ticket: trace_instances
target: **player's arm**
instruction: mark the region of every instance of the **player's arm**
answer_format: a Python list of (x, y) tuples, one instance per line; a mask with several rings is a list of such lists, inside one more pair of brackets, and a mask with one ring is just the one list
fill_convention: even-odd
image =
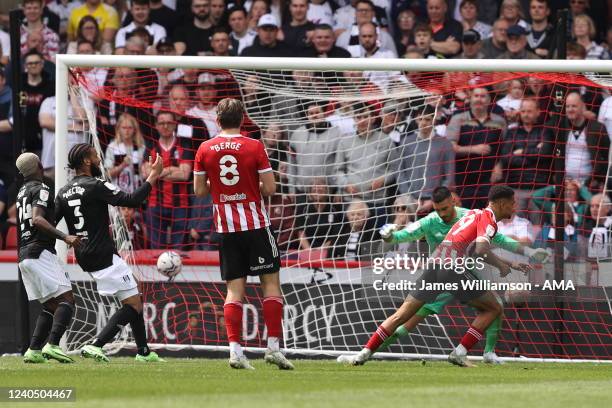
[(39, 230), (52, 237), (58, 240), (64, 241), (68, 246), (77, 247), (81, 246), (81, 239), (77, 236), (69, 235), (59, 230), (52, 225), (47, 221), (45, 217), (46, 213), (46, 209), (42, 207), (38, 206), (34, 206), (33, 211), (33, 215), (32, 222), (35, 227)]
[(379, 233), (385, 242), (392, 243), (413, 242), (425, 237), (424, 224), (424, 220), (418, 220), (407, 227), (399, 231), (395, 230), (399, 227), (395, 224), (387, 224), (380, 229)]
[[(108, 182), (99, 184), (99, 192), (103, 201), (114, 206), (120, 206), (134, 208), (138, 207), (145, 201), (152, 189), (152, 184), (156, 182), (163, 170), (163, 162), (161, 156), (157, 155), (155, 162), (149, 164), (151, 168), (148, 176), (145, 182), (137, 189), (132, 193), (127, 193), (120, 190), (115, 186)], [(148, 161), (152, 162), (152, 157), (150, 157)]]
[(205, 172), (194, 172), (194, 192), (197, 197), (204, 197), (208, 195), (210, 191), (210, 183), (207, 176)]
[(262, 196), (266, 197), (274, 195), (276, 191), (276, 183), (275, 178), (273, 173), (271, 169), (262, 173), (259, 173), (260, 189)]
[(533, 248), (501, 233), (496, 233), (492, 240), (492, 244), (498, 247), (509, 251), (515, 253), (527, 256), (533, 262), (543, 263), (547, 261), (550, 255), (548, 251), (543, 248)]

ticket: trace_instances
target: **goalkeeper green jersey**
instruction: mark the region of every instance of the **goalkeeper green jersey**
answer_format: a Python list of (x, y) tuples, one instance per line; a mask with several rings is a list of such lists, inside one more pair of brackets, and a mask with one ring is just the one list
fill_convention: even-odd
[[(429, 246), (430, 253), (442, 242), (454, 224), (470, 210), (462, 207), (455, 207), (456, 212), (456, 216), (450, 223), (445, 223), (435, 211), (420, 219), (410, 225), (404, 229), (393, 233), (392, 243), (397, 243), (414, 241), (425, 238)], [(519, 242), (500, 233), (496, 233), (492, 240), (492, 244), (496, 246), (516, 253), (519, 247)]]

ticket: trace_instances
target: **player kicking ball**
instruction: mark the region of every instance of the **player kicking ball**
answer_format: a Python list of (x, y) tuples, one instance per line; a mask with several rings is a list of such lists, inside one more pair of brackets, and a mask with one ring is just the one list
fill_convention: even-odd
[(79, 238), (73, 235), (67, 235), (54, 227), (54, 203), (48, 186), (43, 183), (43, 168), (38, 156), (32, 153), (22, 153), (16, 161), (17, 170), (24, 176), (24, 183), (18, 192), (16, 206), (18, 211), (19, 267), (29, 301), (38, 300), (42, 305), (42, 310), (37, 320), (29, 347), (23, 358), (24, 363), (45, 363), (51, 359), (64, 363), (71, 363), (75, 361), (59, 347), (59, 342), (70, 323), (74, 312), (74, 299), (68, 274), (61, 267), (54, 248), (56, 239), (62, 240), (70, 246), (78, 247), (81, 243)]
[(220, 236), (219, 253), (221, 274), (227, 285), (227, 294), (224, 306), (224, 315), (230, 351), (229, 367), (240, 369), (253, 369), (241, 348), (241, 339), (243, 308), (247, 276), (259, 276), (263, 295), (263, 313), (268, 335), (265, 361), (282, 369), (290, 370), (295, 368), (280, 351), (279, 340), (282, 330), (283, 300), (279, 279), (280, 259), (276, 241), (269, 228), (270, 223), (262, 197), (273, 195), (276, 190), (274, 175), (262, 142), (240, 135), (240, 129), (244, 114), (243, 104), (239, 100), (227, 98), (219, 102), (217, 108), (217, 121), (223, 131), (219, 135), (201, 144), (196, 154), (194, 169), (194, 189), (196, 196), (201, 197), (211, 194), (213, 202), (213, 217), (216, 229)]
[(131, 194), (123, 192), (112, 184), (103, 180), (100, 165), (101, 160), (94, 148), (87, 144), (78, 144), (72, 147), (68, 155), (68, 166), (76, 171), (76, 177), (61, 189), (56, 198), (56, 221), (65, 219), (70, 234), (81, 238), (83, 245), (75, 249), (76, 260), (80, 267), (94, 278), (99, 294), (103, 296), (113, 296), (121, 302), (123, 306), (111, 316), (107, 324), (92, 342), (81, 349), (81, 356), (103, 362), (110, 361), (101, 348), (114, 338), (126, 324), (130, 324), (137, 347), (136, 362), (164, 362), (159, 356), (148, 348), (144, 321), (142, 300), (136, 282), (129, 267), (118, 254), (109, 229), (110, 222), (107, 205), (138, 208), (148, 196), (163, 169), (161, 157), (156, 158), (149, 175), (143, 185)]
[[(460, 274), (451, 269), (442, 268), (438, 262), (435, 266), (426, 270), (416, 283), (416, 289), (410, 293), (405, 301), (396, 312), (382, 323), (361, 351), (344, 361), (354, 365), (362, 365), (376, 352), (388, 337), (415, 315), (424, 304), (432, 302), (441, 294), (448, 291), (433, 285), (454, 284), (457, 289), (448, 292), (458, 299), (469, 303), (478, 310), (478, 314), (456, 348), (449, 355), (449, 362), (464, 367), (474, 366), (467, 358), (467, 353), (483, 337), (484, 331), (503, 313), (503, 307), (498, 301), (493, 292), (479, 289), (462, 289), (462, 283), (479, 279), (470, 269)], [(500, 258), (491, 252), (491, 242), (497, 232), (497, 220), (511, 218), (515, 206), (514, 191), (506, 186), (492, 186), (489, 196), (489, 206), (484, 209), (470, 210), (453, 225), (443, 241), (432, 254), (432, 258), (443, 260), (454, 260), (467, 257), (481, 257), (483, 261), (499, 269), (501, 276), (506, 276), (514, 269), (528, 273), (532, 268), (527, 264), (511, 262)]]
[[(403, 230), (398, 231), (399, 226), (392, 224), (388, 224), (382, 227), (379, 232), (384, 241), (391, 243), (413, 242), (425, 238), (432, 253), (438, 247), (453, 225), (471, 210), (464, 208), (456, 207), (451, 191), (446, 187), (438, 187), (432, 191), (432, 198), (434, 211)], [(387, 338), (377, 351), (382, 351), (392, 344), (396, 342), (398, 338), (405, 336), (428, 316), (434, 314), (438, 314), (451, 302), (455, 299), (451, 293), (443, 292), (434, 301), (424, 305), (403, 325)], [(524, 245), (517, 241), (500, 233), (496, 233), (492, 240), (492, 245), (509, 251), (527, 256), (531, 262), (540, 263), (546, 262), (549, 255), (545, 249), (539, 248), (535, 249)], [(483, 362), (491, 364), (501, 364), (504, 362), (495, 354), (495, 348), (501, 328), (502, 316), (498, 316), (486, 330)], [(350, 356), (345, 355), (338, 358), (339, 362), (349, 361)], [(501, 303), (501, 298), (496, 295), (497, 300)]]

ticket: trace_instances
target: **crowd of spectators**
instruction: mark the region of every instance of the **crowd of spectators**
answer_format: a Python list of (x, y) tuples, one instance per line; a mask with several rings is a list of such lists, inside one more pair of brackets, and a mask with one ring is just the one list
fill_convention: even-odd
[[(358, 259), (361, 252), (372, 252), (373, 229), (396, 218), (409, 222), (433, 209), (429, 195), (436, 185), (451, 186), (467, 208), (483, 207), (491, 183), (506, 183), (514, 188), (519, 199), (518, 224), (527, 220), (548, 240), (555, 197), (555, 139), (564, 143), (568, 236), (588, 242), (608, 242), (611, 238), (594, 225), (612, 230), (610, 199), (603, 193), (608, 177), (610, 138), (612, 134), (612, 98), (605, 89), (586, 86), (558, 86), (535, 76), (500, 83), (494, 87), (466, 86), (444, 98), (425, 102), (417, 109), (407, 101), (381, 106), (371, 103), (305, 103), (301, 109), (274, 103), (273, 98), (257, 91), (257, 78), (247, 78), (241, 89), (229, 73), (185, 69), (80, 68), (80, 79), (103, 92), (84, 99), (70, 92), (68, 146), (87, 140), (92, 113), (105, 156), (104, 165), (112, 181), (124, 190), (134, 191), (148, 172), (147, 156), (160, 154), (166, 167), (145, 208), (123, 212), (137, 248), (215, 248), (210, 200), (192, 197), (189, 186), (194, 152), (202, 141), (218, 134), (215, 111), (216, 101), (225, 96), (242, 97), (251, 118), (264, 117), (266, 125), (260, 129), (248, 120), (244, 128), (264, 140), (280, 185), (278, 194), (270, 200), (270, 213), (282, 249), (309, 251), (321, 248), (325, 255)], [(21, 33), (22, 75), (19, 108), (11, 101), (10, 48), (8, 32), (0, 30), (0, 124), (0, 222), (4, 238), (15, 219), (14, 192), (15, 169), (11, 161), (13, 112), (19, 109), (25, 119), (24, 148), (40, 155), (50, 184), (54, 175), (55, 57), (58, 53), (96, 54), (354, 58), (471, 58), (537, 59), (558, 57), (555, 22), (556, 10), (567, 7), (570, 11), (568, 59), (610, 59), (612, 2), (588, 0), (134, 0), (23, 0)], [(384, 93), (393, 81), (409, 81), (400, 73), (344, 73), (346, 81), (364, 81)], [(296, 70), (293, 74), (296, 92), (305, 95), (315, 78)], [(300, 126), (291, 127), (282, 121), (294, 114)]]

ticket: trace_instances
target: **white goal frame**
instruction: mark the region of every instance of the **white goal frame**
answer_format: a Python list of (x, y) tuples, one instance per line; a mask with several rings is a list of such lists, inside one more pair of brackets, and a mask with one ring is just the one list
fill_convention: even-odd
[[(336, 59), (304, 58), (215, 57), (189, 56), (154, 56), (57, 54), (56, 59), (56, 85), (55, 89), (56, 101), (55, 142), (55, 195), (68, 181), (68, 153), (67, 148), (69, 92), (69, 68), (78, 67), (183, 68), (218, 69), (275, 70), (373, 71), (448, 72), (520, 72), (583, 73), (587, 72), (612, 73), (612, 60), (542, 60), (422, 59), (364, 59), (340, 58)], [(612, 363), (612, 360), (547, 359), (535, 358), (502, 358), (507, 361)], [(434, 360), (447, 357), (438, 355), (379, 353), (378, 357), (388, 357), (418, 359), (425, 358)], [(151, 344), (169, 350), (181, 350), (187, 347), (215, 351), (226, 351), (226, 346), (203, 346), (161, 345)], [(296, 353), (306, 355), (310, 354), (336, 356), (341, 352), (317, 350), (312, 353), (308, 350), (300, 349)], [(67, 258), (67, 247), (65, 243), (57, 241), (56, 247), (59, 257), (65, 262)], [(66, 231), (65, 222), (57, 227)], [(251, 351), (258, 352), (264, 349), (247, 348)]]

